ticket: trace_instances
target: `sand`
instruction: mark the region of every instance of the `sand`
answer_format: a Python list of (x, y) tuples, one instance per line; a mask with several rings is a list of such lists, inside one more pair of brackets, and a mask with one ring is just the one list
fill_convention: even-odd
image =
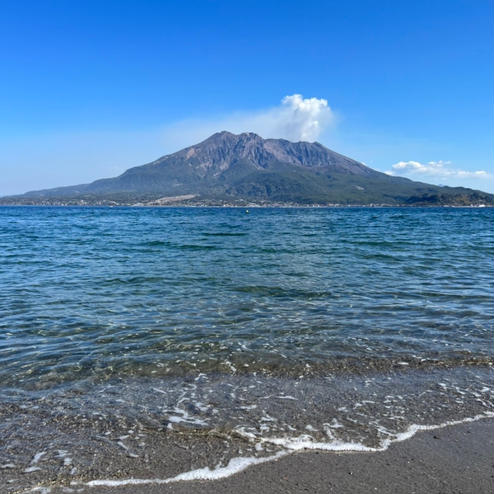
[[(278, 460), (250, 467), (228, 478), (211, 481), (184, 481), (163, 485), (134, 485), (114, 487), (88, 487), (72, 486), (77, 491), (86, 494), (159, 494), (163, 493), (184, 494), (260, 493), (264, 494), (315, 493), (373, 493), (440, 493), (477, 494), (494, 492), (494, 419), (485, 419), (476, 422), (456, 425), (430, 431), (419, 432), (412, 439), (392, 444), (385, 452), (362, 453), (301, 452), (284, 457)], [(64, 492), (61, 488), (51, 492)]]

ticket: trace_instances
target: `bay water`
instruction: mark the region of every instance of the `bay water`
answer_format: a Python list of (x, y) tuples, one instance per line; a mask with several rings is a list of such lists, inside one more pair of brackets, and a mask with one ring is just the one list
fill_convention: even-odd
[(494, 209), (488, 208), (186, 208), (4, 207), (0, 209), (0, 483), (3, 493), (42, 487), (153, 479), (213, 478), (236, 468), (303, 449), (376, 451), (423, 428), (489, 416), (493, 414), (494, 258)]

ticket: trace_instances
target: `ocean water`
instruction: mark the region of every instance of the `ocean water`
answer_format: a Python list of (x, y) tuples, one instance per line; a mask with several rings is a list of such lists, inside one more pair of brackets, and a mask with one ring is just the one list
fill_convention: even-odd
[(180, 208), (86, 208), (4, 207), (0, 209), (0, 485), (3, 492), (57, 485), (158, 480), (219, 477), (244, 466), (302, 449), (375, 451), (424, 428), (493, 415), (494, 269), (494, 209), (447, 208), (294, 208), (290, 209)]

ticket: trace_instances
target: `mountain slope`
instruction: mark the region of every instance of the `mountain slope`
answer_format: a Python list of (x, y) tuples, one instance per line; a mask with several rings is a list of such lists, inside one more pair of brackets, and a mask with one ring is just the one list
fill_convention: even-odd
[(262, 203), (333, 204), (407, 204), (411, 205), (472, 204), (494, 204), (494, 196), (486, 193), (464, 188), (439, 187), (384, 174), (326, 148), (319, 143), (293, 142), (281, 139), (264, 139), (254, 133), (233, 134), (224, 131), (215, 134), (198, 144), (166, 156), (146, 165), (131, 168), (118, 177), (98, 180), (93, 183), (31, 192), (21, 195), (0, 199), (1, 204), (54, 204), (103, 203), (112, 201), (118, 204), (152, 201), (162, 198), (172, 198), (167, 203), (177, 202), (186, 197), (189, 203), (234, 203), (240, 201), (257, 201)]

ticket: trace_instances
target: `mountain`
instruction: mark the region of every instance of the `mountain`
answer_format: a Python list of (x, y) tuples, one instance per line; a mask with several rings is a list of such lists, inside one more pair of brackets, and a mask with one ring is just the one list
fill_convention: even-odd
[(89, 184), (34, 191), (22, 195), (0, 198), (0, 204), (232, 204), (243, 204), (251, 202), (262, 204), (334, 204), (441, 205), (494, 205), (494, 195), (465, 188), (435, 186), (385, 174), (374, 170), (354, 160), (330, 150), (317, 142), (292, 142), (282, 139), (264, 139), (253, 133), (234, 134), (224, 131), (213, 135), (201, 143), (162, 157), (151, 163), (129, 169), (118, 177), (98, 180)]

